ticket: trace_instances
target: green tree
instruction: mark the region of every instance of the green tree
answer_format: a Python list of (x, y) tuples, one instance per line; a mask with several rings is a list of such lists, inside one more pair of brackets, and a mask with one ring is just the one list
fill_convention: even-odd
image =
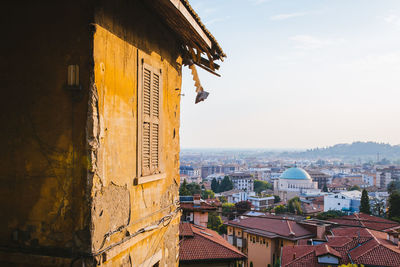
[(203, 190), (201, 193), (202, 200), (203, 199), (207, 199), (211, 198), (211, 199), (215, 197), (215, 195), (213, 191), (211, 190)]
[(186, 178), (180, 187), (179, 192), (180, 196), (192, 196), (195, 194), (201, 194), (201, 189), (199, 184), (193, 183), (187, 183)]
[(345, 215), (347, 215), (343, 212), (338, 210), (330, 210), (326, 212), (322, 212), (317, 215), (317, 219), (324, 220), (335, 218), (341, 217)]
[(234, 218), (234, 214), (236, 210), (235, 205), (232, 203), (223, 203), (222, 206), (222, 215), (228, 217), (229, 221), (230, 220)]
[(249, 201), (240, 201), (241, 202), (237, 202), (235, 205), (236, 210), (238, 214), (242, 214), (246, 212), (247, 211), (251, 210), (251, 202)]
[(302, 214), (301, 203), (299, 197), (294, 197), (288, 201), (288, 210), (290, 213), (301, 214)]
[(209, 212), (208, 215), (208, 221), (207, 228), (211, 229), (218, 232), (223, 223), (222, 224), (222, 220), (220, 216), (218, 216), (216, 212)]
[(191, 194), (189, 190), (188, 189), (186, 178), (181, 185), (179, 191), (179, 195), (182, 196), (190, 196)]
[(227, 225), (226, 224), (222, 224), (219, 228), (218, 233), (222, 235), (225, 234), (227, 234)]
[(322, 188), (323, 192), (328, 192), (328, 189), (326, 184), (324, 184), (323, 189)]
[(287, 209), (285, 205), (279, 205), (274, 208), (276, 214), (284, 213), (288, 210)]
[(225, 176), (221, 182), (219, 188), (219, 192), (223, 192), (228, 191), (233, 189), (233, 184), (229, 177), (227, 176)]
[(191, 183), (187, 184), (187, 188), (189, 191), (191, 195), (200, 194), (201, 194), (201, 188), (199, 184), (192, 182), (194, 183)]
[(372, 213), (371, 212), (371, 208), (370, 205), (369, 198), (367, 190), (363, 189), (361, 198), (360, 211), (361, 212), (368, 214)]
[(281, 200), (279, 196), (278, 195), (274, 195), (274, 203), (279, 203)]
[(400, 193), (397, 191), (395, 191), (391, 193), (389, 197), (389, 206), (388, 215), (390, 219), (393, 219), (400, 218)]
[(350, 191), (356, 190), (361, 191), (361, 188), (357, 185), (355, 185), (351, 187), (347, 190)]
[(254, 191), (258, 194), (262, 193), (261, 192), (272, 188), (272, 185), (269, 183), (265, 181), (259, 180), (255, 180), (254, 183)]
[(388, 191), (389, 194), (393, 193), (395, 191), (400, 191), (400, 181), (393, 181), (389, 183), (387, 187)]
[(216, 178), (213, 178), (211, 184), (211, 190), (215, 192), (215, 193), (219, 193), (220, 192), (219, 189), (219, 183)]
[(280, 267), (280, 260), (279, 256), (276, 262), (275, 261), (274, 267)]
[(221, 203), (226, 203), (227, 202), (227, 198), (224, 196), (220, 196), (219, 199)]
[(376, 197), (372, 199), (371, 207), (372, 211), (373, 214), (379, 216), (383, 216), (385, 212), (385, 203), (384, 199), (376, 198)]

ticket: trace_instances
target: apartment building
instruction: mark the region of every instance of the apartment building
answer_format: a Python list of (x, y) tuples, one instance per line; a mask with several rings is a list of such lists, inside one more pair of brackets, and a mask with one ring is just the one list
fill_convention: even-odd
[(250, 192), (254, 191), (254, 178), (252, 175), (248, 173), (244, 173), (240, 172), (241, 173), (233, 173), (229, 174), (229, 177), (233, 183), (234, 187), (234, 189), (248, 191), (246, 192)]
[(276, 216), (266, 217), (243, 217), (227, 222), (227, 230), (228, 242), (236, 247), (248, 257), (248, 261), (246, 266), (261, 267), (267, 266), (272, 267), (278, 260), (281, 254), (281, 248), (288, 245), (295, 245), (299, 240), (308, 239), (315, 236), (313, 232), (307, 229), (295, 221)]

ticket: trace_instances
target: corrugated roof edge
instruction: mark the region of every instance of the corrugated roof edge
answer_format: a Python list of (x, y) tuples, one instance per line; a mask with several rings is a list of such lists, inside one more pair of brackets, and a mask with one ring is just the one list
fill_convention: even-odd
[(188, 0), (180, 0), (182, 4), (186, 7), (193, 17), (197, 22), (200, 26), (207, 36), (207, 37), (211, 39), (213, 43), (213, 45), (215, 45), (220, 57), (220, 58), (218, 59), (223, 60), (223, 58), (227, 57), (225, 53), (223, 51), (221, 47), (213, 35), (212, 35), (201, 21), (200, 17), (198, 15), (191, 6)]

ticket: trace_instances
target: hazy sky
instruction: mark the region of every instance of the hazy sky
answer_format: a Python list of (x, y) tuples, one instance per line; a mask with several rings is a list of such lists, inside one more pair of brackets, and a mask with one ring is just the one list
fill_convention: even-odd
[(194, 86), (189, 70), (185, 67), (182, 88), (184, 95), (181, 104), (181, 148), (205, 147), (210, 148), (307, 148), (359, 141), (374, 141), (400, 144), (400, 0), (189, 0), (192, 5), (229, 57), (221, 65), (221, 79), (199, 69), (202, 85), (210, 94), (207, 101), (194, 105)]

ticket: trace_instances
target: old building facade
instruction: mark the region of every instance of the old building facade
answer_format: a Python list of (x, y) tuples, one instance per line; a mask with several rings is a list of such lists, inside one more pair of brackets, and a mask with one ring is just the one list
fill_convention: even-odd
[(73, 0), (68, 2), (22, 3), (9, 2), (4, 7), (2, 30), (6, 42), (2, 42), (2, 85), (1, 122), (5, 130), (1, 131), (0, 178), (3, 185), (0, 190), (1, 214), (6, 215), (0, 222), (0, 262), (2, 266), (83, 266), (178, 266), (178, 232), (180, 216), (178, 196), (179, 176), (179, 141), (181, 78), (182, 66), (196, 64), (212, 72), (218, 67), (212, 61), (225, 57), (222, 51), (186, 0), (156, 0), (78, 1)]

